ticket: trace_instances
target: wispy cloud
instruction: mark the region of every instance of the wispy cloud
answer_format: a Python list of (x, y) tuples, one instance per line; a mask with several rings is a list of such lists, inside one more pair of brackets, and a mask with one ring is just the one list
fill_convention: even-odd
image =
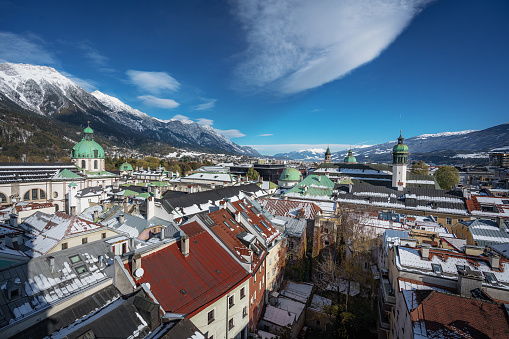
[(89, 79), (83, 79), (75, 76), (69, 73), (64, 71), (60, 71), (61, 74), (70, 79), (89, 93), (94, 91), (97, 90), (97, 85), (98, 85), (96, 81)]
[(46, 41), (34, 34), (16, 34), (9, 32), (0, 32), (0, 62), (26, 63), (40, 65), (55, 65), (59, 63), (53, 53), (48, 50)]
[(214, 108), (217, 101), (217, 99), (201, 99), (205, 102), (194, 107), (193, 110), (201, 111), (204, 110), (210, 110)]
[(319, 112), (323, 111), (323, 109), (319, 109), (318, 108), (314, 109), (311, 111), (312, 113)]
[(291, 94), (317, 87), (346, 75), (353, 70), (379, 56), (382, 51), (389, 46), (423, 8), (433, 0), (316, 0), (312, 1), (300, 0), (254, 0), (235, 2), (234, 12), (241, 22), (246, 33), (248, 48), (242, 55), (242, 61), (235, 70), (237, 85), (249, 90), (259, 90), (263, 88), (269, 88), (283, 94)]
[(178, 114), (174, 116), (173, 116), (171, 120), (181, 120), (190, 121), (190, 119), (186, 116)]
[(264, 137), (273, 136), (273, 134), (261, 134), (258, 136)]
[[(95, 48), (86, 43), (78, 43), (78, 48), (85, 52), (84, 56), (88, 58), (94, 65), (101, 67), (107, 66), (107, 62), (109, 58), (103, 55)], [(105, 68), (108, 69), (110, 68)]]
[(201, 125), (205, 125), (212, 126), (214, 122), (213, 120), (205, 118), (199, 118), (198, 120), (197, 118), (197, 123)]
[(145, 95), (143, 96), (138, 96), (138, 99), (142, 100), (145, 105), (168, 109), (172, 109), (177, 107), (181, 105), (173, 99), (168, 99), (160, 98), (153, 96), (149, 95)]
[(233, 129), (225, 130), (215, 129), (215, 131), (224, 136), (230, 139), (233, 138), (237, 138), (247, 136), (244, 134), (237, 129)]
[(174, 78), (166, 72), (149, 72), (133, 70), (129, 70), (125, 73), (129, 78), (130, 82), (138, 87), (142, 90), (147, 91), (154, 94), (158, 94), (162, 91), (166, 90), (171, 91), (177, 91), (180, 87), (180, 83)]

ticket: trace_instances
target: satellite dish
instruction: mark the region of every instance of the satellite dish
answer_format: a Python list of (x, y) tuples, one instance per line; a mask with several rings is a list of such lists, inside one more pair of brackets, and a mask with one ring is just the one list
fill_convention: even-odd
[(144, 269), (143, 268), (139, 268), (134, 271), (134, 275), (136, 278), (140, 278), (142, 277), (144, 273)]

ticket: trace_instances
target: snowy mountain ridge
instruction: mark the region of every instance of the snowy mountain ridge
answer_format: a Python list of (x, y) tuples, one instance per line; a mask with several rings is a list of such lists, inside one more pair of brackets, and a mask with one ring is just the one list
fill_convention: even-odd
[(111, 139), (132, 146), (151, 140), (168, 143), (173, 146), (182, 147), (201, 147), (209, 150), (246, 155), (260, 155), (254, 149), (237, 145), (209, 126), (202, 126), (192, 121), (172, 119), (164, 121), (150, 116), (124, 103), (119, 99), (97, 91), (90, 94), (75, 83), (51, 67), (22, 64), (2, 63), (0, 67), (0, 93), (13, 103), (25, 109), (47, 117), (75, 125), (84, 126), (90, 120), (95, 131), (103, 133)]

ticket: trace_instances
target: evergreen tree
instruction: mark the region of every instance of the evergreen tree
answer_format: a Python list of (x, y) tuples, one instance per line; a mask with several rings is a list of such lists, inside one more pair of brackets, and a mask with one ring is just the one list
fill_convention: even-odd
[(412, 165), (411, 172), (412, 174), (421, 175), (428, 175), (429, 173), (429, 166), (423, 161), (419, 161), (419, 162)]
[(455, 168), (450, 166), (443, 166), (438, 169), (434, 174), (435, 177), (438, 183), (442, 189), (447, 190), (453, 189), (455, 185), (459, 183), (459, 173), (458, 169)]
[(254, 181), (258, 180), (259, 174), (253, 167), (250, 167), (247, 172), (247, 175), (250, 180), (254, 180)]

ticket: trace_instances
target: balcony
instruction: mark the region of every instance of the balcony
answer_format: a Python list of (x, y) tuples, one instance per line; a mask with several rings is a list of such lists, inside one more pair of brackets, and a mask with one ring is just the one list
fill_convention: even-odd
[(388, 304), (392, 306), (394, 306), (396, 302), (395, 292), (392, 287), (392, 286), (387, 278), (383, 278), (381, 283), (381, 287), (383, 299), (384, 304)]

